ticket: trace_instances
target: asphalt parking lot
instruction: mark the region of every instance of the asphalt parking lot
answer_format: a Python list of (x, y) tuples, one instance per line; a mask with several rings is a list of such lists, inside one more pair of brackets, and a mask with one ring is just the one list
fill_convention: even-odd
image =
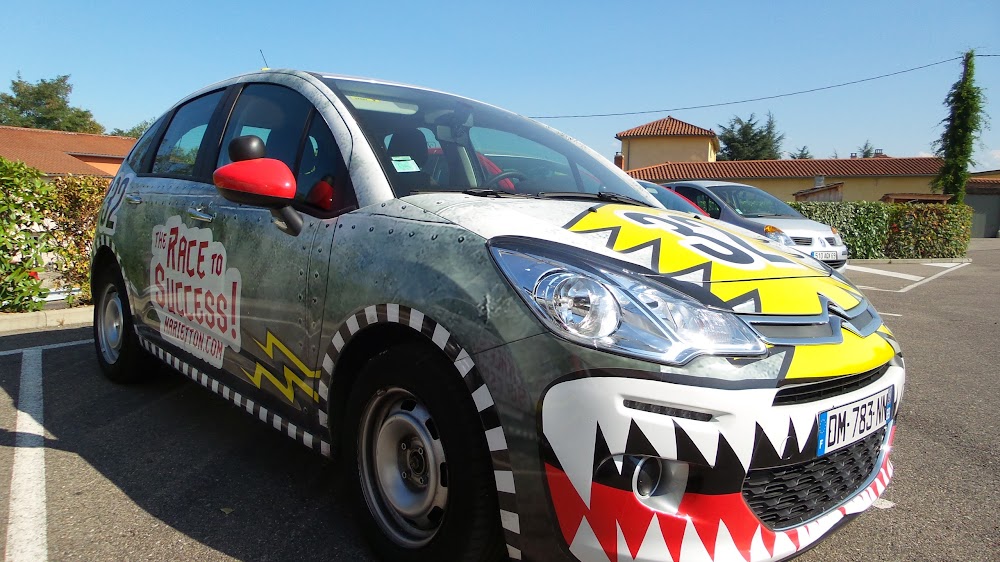
[[(120, 387), (103, 379), (94, 360), (90, 327), (0, 336), (0, 537), (8, 559), (49, 560), (366, 560), (371, 559), (336, 488), (331, 463), (247, 416), (189, 380), (163, 369), (147, 384)], [(1000, 339), (1000, 243), (985, 240), (972, 246), (970, 264), (888, 264), (849, 269), (847, 275), (865, 290), (903, 345), (909, 379), (900, 412), (894, 453), (895, 479), (877, 506), (800, 558), (806, 561), (911, 560), (1000, 560), (1000, 449), (996, 437), (994, 409), (1000, 395), (1000, 382), (994, 358)], [(34, 470), (12, 472), (15, 459)], [(29, 392), (34, 376), (42, 394)], [(32, 436), (31, 419), (43, 422)]]

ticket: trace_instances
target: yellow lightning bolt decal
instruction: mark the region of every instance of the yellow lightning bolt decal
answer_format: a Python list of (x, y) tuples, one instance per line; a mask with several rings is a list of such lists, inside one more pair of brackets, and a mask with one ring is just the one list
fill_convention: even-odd
[[(319, 396), (306, 381), (300, 377), (286, 365), (282, 365), (284, 378), (282, 382), (264, 366), (257, 362), (253, 374), (244, 369), (241, 369), (248, 378), (257, 388), (261, 387), (263, 377), (271, 382), (290, 402), (294, 401), (294, 384), (315, 401), (319, 401)], [(269, 358), (274, 359), (275, 348), (291, 361), (294, 366), (307, 378), (314, 379), (319, 377), (319, 372), (310, 369), (286, 346), (275, 337), (271, 332), (267, 329), (265, 343), (262, 343), (254, 337), (254, 341)]]

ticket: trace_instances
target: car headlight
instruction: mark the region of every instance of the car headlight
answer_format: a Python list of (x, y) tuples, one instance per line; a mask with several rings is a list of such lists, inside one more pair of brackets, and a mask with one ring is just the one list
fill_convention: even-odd
[(579, 253), (555, 256), (561, 252), (534, 244), (515, 244), (493, 243), (490, 251), (501, 270), (533, 312), (551, 331), (568, 340), (591, 347), (665, 364), (680, 365), (699, 355), (747, 356), (765, 354), (766, 347), (753, 330), (733, 313), (710, 308), (681, 293), (643, 276), (605, 262), (597, 256), (584, 256)]
[(844, 244), (841, 236), (839, 233), (838, 229), (835, 227), (831, 227), (831, 231), (833, 235), (835, 241), (835, 245), (839, 246)]
[(765, 236), (770, 238), (783, 245), (790, 246), (794, 246), (795, 244), (791, 238), (780, 229), (772, 225), (765, 225), (764, 230)]

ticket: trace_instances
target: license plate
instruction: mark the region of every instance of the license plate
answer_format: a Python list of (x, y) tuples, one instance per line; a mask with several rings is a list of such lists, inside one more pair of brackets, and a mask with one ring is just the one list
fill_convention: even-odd
[(838, 256), (837, 252), (833, 251), (816, 251), (812, 252), (812, 256), (816, 259), (823, 260), (837, 260)]
[(892, 414), (894, 392), (892, 385), (886, 389), (871, 396), (819, 413), (818, 450), (817, 454), (821, 456), (829, 452), (842, 448), (863, 438), (887, 424)]

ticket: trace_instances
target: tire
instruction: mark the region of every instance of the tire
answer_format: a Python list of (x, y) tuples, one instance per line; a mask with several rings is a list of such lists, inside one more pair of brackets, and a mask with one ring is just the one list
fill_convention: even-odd
[(152, 367), (152, 359), (141, 346), (135, 331), (131, 312), (123, 279), (117, 268), (106, 267), (94, 273), (92, 288), (95, 303), (93, 329), (96, 355), (103, 374), (109, 379), (117, 383), (132, 383), (141, 381), (147, 377)]
[(362, 370), (352, 390), (341, 432), (342, 469), (358, 522), (372, 549), (384, 560), (404, 562), (459, 560), (477, 562), (500, 560), (505, 553), (492, 467), (480, 420), (461, 377), (440, 354), (415, 344), (400, 345), (372, 359)]

